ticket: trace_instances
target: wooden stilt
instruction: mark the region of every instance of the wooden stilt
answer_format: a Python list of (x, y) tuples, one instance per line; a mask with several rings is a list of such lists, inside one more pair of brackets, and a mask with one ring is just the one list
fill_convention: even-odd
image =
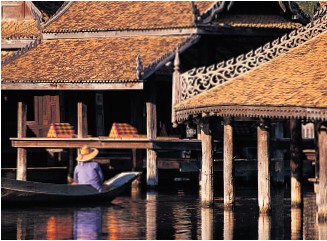
[(290, 122), (291, 141), (290, 144), (291, 160), (290, 158), (291, 184), (291, 207), (294, 208), (298, 208), (302, 207), (302, 166), (302, 149), (301, 144), (302, 140), (301, 133), (301, 120), (291, 119)]
[[(274, 183), (279, 184), (284, 184), (285, 173), (284, 160), (284, 151), (281, 149), (274, 149), (273, 152), (273, 156), (275, 161), (274, 170)], [(274, 130), (275, 138), (277, 141), (283, 138), (284, 138), (284, 131), (283, 122), (279, 121), (278, 121), (275, 126), (275, 132)]]
[[(156, 99), (155, 88), (152, 84), (152, 91), (151, 93), (149, 102), (146, 103), (147, 117), (147, 138), (151, 140), (153, 140), (157, 138), (157, 120), (156, 105), (155, 101)], [(156, 151), (151, 149), (147, 149), (147, 185), (150, 186), (154, 187), (158, 185), (158, 170), (157, 155)]]
[(269, 125), (266, 120), (261, 119), (259, 125), (257, 129), (258, 143), (258, 199), (259, 209), (260, 213), (269, 213), (271, 209), (271, 204), (270, 183), (270, 170), (269, 166), (270, 162), (269, 157), (269, 131), (268, 133)]
[(151, 149), (147, 149), (147, 185), (151, 187), (154, 187), (158, 185), (158, 170), (157, 155), (156, 151)]
[(225, 208), (232, 208), (234, 203), (234, 184), (233, 175), (234, 171), (233, 158), (233, 130), (231, 122), (231, 118), (224, 117), (224, 123), (223, 121), (224, 127), (224, 161), (223, 165), (224, 185), (224, 204)]
[(88, 134), (88, 130), (87, 115), (87, 106), (84, 104), (80, 102), (78, 104), (78, 138), (86, 138)]
[(104, 120), (104, 115), (103, 98), (103, 92), (101, 91), (99, 91), (95, 93), (96, 111), (96, 123), (97, 129), (96, 127), (97, 136), (101, 136), (105, 135)]
[[(27, 153), (25, 148), (17, 148), (17, 164), (16, 179), (18, 180), (22, 180), (26, 181), (27, 179), (27, 159), (26, 157)], [(21, 102), (19, 102), (18, 105), (18, 121), (17, 136), (18, 138), (22, 138), (26, 137), (26, 133), (27, 127), (26, 123), (27, 113), (27, 106)]]
[(319, 144), (319, 176), (319, 181), (318, 202), (318, 221), (321, 222), (327, 222), (327, 122), (322, 122), (319, 128), (319, 138), (318, 136)]
[(69, 156), (68, 171), (67, 175), (68, 183), (70, 183), (71, 182), (73, 178), (74, 168), (73, 150), (74, 149), (69, 149)]
[(213, 200), (214, 193), (213, 184), (213, 157), (212, 132), (211, 128), (210, 121), (207, 117), (202, 120), (201, 126), (201, 130), (202, 156), (201, 181), (201, 200), (202, 206), (212, 206), (214, 201)]

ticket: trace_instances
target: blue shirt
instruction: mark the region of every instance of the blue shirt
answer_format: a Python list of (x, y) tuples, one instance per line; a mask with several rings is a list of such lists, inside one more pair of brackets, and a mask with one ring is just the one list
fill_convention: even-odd
[(79, 184), (89, 184), (91, 185), (100, 192), (102, 192), (103, 191), (102, 186), (104, 181), (104, 177), (101, 169), (99, 164), (95, 162), (91, 161), (87, 162), (79, 162), (74, 171), (74, 181), (78, 183)]

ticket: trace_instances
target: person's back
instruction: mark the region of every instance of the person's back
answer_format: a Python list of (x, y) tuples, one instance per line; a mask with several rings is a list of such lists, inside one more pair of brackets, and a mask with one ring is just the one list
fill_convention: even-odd
[(98, 163), (91, 161), (87, 162), (79, 162), (75, 169), (74, 174), (74, 181), (78, 183), (79, 184), (90, 184), (100, 192), (102, 192), (103, 191), (102, 186), (104, 179), (101, 168), (100, 167)]
[(104, 181), (103, 173), (99, 164), (95, 162), (93, 162), (93, 159), (97, 156), (98, 152), (98, 150), (94, 148), (91, 148), (87, 146), (83, 146), (81, 149), (77, 158), (78, 164), (75, 168), (74, 173), (74, 182), (78, 184), (87, 184), (91, 185), (100, 192), (104, 191), (103, 190), (102, 185)]

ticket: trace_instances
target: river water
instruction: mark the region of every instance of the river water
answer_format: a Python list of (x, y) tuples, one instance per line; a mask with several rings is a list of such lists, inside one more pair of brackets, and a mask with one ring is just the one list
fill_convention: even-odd
[(236, 203), (234, 211), (224, 211), (222, 190), (215, 190), (215, 208), (201, 208), (198, 186), (193, 184), (186, 185), (168, 185), (164, 188), (160, 188), (156, 191), (150, 191), (134, 189), (125, 193), (108, 204), (67, 207), (62, 206), (14, 208), (2, 208), (1, 215), (1, 239), (32, 239), (36, 240), (67, 239), (119, 239), (128, 240), (163, 239), (167, 240), (176, 239), (188, 240), (193, 239), (288, 239), (327, 239), (327, 224), (317, 224), (316, 219), (315, 196), (311, 186), (304, 188), (304, 209), (290, 209), (290, 191), (288, 187), (280, 188), (272, 188), (272, 211), (271, 216), (259, 216), (257, 205), (257, 191), (255, 185), (237, 185), (236, 196)]

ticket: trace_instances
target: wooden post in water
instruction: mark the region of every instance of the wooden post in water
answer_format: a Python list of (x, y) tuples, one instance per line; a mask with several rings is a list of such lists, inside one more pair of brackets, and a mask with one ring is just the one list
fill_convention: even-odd
[(291, 135), (290, 150), (291, 154), (290, 163), (291, 188), (291, 207), (294, 208), (301, 208), (302, 206), (302, 152), (301, 141), (302, 143), (301, 130), (301, 120), (294, 119), (290, 119), (290, 129)]
[[(146, 103), (147, 119), (147, 138), (151, 140), (153, 140), (157, 138), (157, 124), (156, 99), (156, 90), (154, 84), (150, 84), (151, 90), (150, 96), (150, 100)], [(158, 171), (157, 154), (155, 150), (151, 149), (147, 149), (147, 185), (153, 187), (157, 186), (158, 184)]]
[(269, 164), (270, 166), (269, 147), (269, 124), (267, 120), (261, 119), (259, 125), (257, 129), (258, 147), (258, 199), (259, 209), (260, 213), (269, 213), (271, 209), (271, 205), (270, 182), (270, 171)]
[[(25, 148), (17, 148), (17, 162), (16, 179), (26, 181), (27, 179), (27, 156), (26, 158), (27, 153)], [(18, 138), (22, 138), (26, 137), (27, 125), (26, 126), (27, 112), (27, 106), (21, 102), (19, 102), (18, 105), (18, 117), (17, 136)]]
[(212, 206), (214, 201), (213, 197), (214, 193), (213, 184), (213, 148), (212, 131), (210, 121), (208, 118), (203, 118), (201, 122), (201, 135), (202, 153), (202, 157), (201, 180), (201, 200), (202, 206)]
[(88, 130), (87, 115), (87, 106), (84, 104), (80, 102), (78, 104), (78, 138), (86, 138), (88, 134)]
[(322, 122), (319, 128), (319, 138), (318, 136), (319, 144), (319, 159), (320, 157), (319, 164), (319, 181), (318, 202), (318, 221), (321, 222), (327, 222), (327, 122)]
[(223, 165), (224, 187), (224, 207), (227, 208), (232, 208), (234, 204), (234, 184), (233, 175), (234, 171), (233, 158), (233, 130), (232, 126), (231, 119), (230, 117), (224, 117), (223, 123), (224, 125), (224, 160)]

